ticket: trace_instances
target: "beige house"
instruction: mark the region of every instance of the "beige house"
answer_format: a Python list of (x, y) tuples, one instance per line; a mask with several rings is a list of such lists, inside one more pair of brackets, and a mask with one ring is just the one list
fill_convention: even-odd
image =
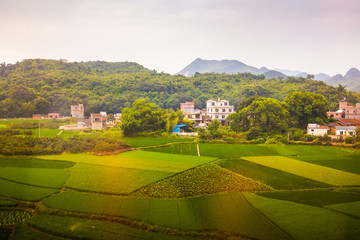
[(307, 134), (318, 136), (322, 136), (326, 134), (329, 134), (330, 128), (327, 126), (320, 125), (315, 123), (309, 123), (307, 127)]
[(90, 118), (91, 122), (91, 128), (94, 130), (101, 130), (106, 128), (106, 116), (105, 118), (99, 113), (93, 113)]

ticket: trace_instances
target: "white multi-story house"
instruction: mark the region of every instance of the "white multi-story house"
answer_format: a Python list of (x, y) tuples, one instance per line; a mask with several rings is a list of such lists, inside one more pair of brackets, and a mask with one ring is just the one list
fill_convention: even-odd
[(213, 119), (217, 119), (221, 121), (225, 121), (225, 120), (228, 116), (234, 112), (234, 106), (231, 106), (227, 100), (223, 100), (217, 99), (219, 100), (210, 100), (206, 101), (206, 109), (207, 115), (211, 117), (212, 121)]

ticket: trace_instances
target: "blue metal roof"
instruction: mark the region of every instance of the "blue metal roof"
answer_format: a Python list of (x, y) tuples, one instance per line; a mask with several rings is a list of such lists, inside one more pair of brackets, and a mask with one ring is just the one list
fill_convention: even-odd
[(188, 125), (185, 124), (177, 124), (179, 125), (174, 125), (174, 127), (183, 127)]
[(339, 126), (335, 126), (335, 129), (338, 130), (356, 130), (356, 127), (349, 127)]

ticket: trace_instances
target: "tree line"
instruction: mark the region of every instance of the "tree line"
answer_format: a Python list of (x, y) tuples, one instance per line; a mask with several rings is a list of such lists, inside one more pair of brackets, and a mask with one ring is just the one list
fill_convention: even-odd
[(94, 62), (76, 62), (72, 63), (62, 60), (29, 59), (13, 64), (0, 64), (0, 118), (21, 117), (31, 117), (32, 113), (45, 114), (51, 112), (58, 112), (66, 116), (70, 115), (70, 105), (81, 103), (85, 104), (85, 114), (102, 111), (117, 113), (131, 106), (138, 99), (142, 98), (154, 103), (164, 109), (172, 109), (176, 110), (181, 102), (194, 101), (196, 109), (205, 107), (206, 100), (217, 98), (227, 99), (237, 108), (245, 99), (256, 96), (283, 101), (290, 92), (300, 91), (317, 93), (323, 95), (328, 102), (330, 110), (337, 110), (338, 101), (346, 97), (349, 103), (360, 102), (360, 95), (354, 92), (347, 91), (344, 86), (332, 87), (320, 81), (316, 81), (309, 78), (291, 77), (284, 79), (267, 79), (262, 75), (256, 75), (248, 73), (228, 74), (205, 73), (187, 77), (180, 75), (172, 75), (149, 70), (136, 63), (127, 62), (117, 63), (111, 63), (98, 61)]

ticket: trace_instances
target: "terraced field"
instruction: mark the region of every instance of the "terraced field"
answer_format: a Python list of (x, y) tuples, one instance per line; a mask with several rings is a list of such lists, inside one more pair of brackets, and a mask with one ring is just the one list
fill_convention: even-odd
[[(99, 156), (84, 154), (68, 154), (31, 157), (0, 157), (0, 214), (4, 225), (13, 227), (13, 231), (1, 230), (0, 235), (9, 235), (10, 239), (167, 239), (256, 239), (260, 240), (273, 239), (360, 239), (360, 150), (313, 146), (209, 144), (199, 144), (200, 154), (199, 158), (196, 143), (183, 143), (193, 139), (129, 138), (128, 143), (134, 147), (153, 146), (146, 149), (126, 152), (117, 155)], [(154, 148), (153, 145), (169, 145)]]

